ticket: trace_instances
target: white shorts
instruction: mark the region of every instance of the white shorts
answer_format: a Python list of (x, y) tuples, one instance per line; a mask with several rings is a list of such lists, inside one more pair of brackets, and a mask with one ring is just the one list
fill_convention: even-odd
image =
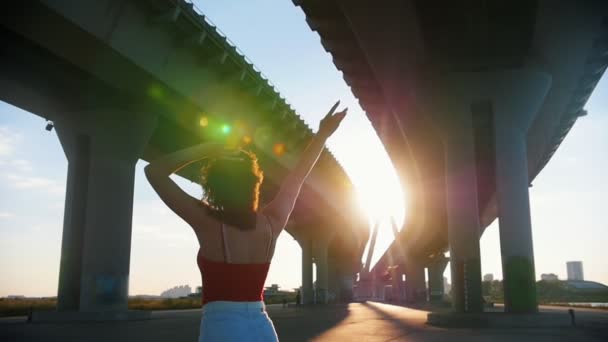
[(200, 328), (199, 342), (232, 341), (257, 341), (261, 342), (272, 341), (278, 341), (278, 337), (272, 323), (265, 310), (263, 301), (253, 302), (214, 301), (208, 303), (203, 306), (201, 323)]

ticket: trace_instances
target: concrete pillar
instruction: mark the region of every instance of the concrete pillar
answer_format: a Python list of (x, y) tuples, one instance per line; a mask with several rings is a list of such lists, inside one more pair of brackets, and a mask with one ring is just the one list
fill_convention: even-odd
[(446, 162), (450, 256), (453, 283), (452, 296), (456, 311), (473, 312), (481, 310), (481, 278), (479, 262), (479, 230), (474, 148), (471, 114), (473, 110), (483, 109), (478, 113), (492, 115), (496, 147), (496, 172), (497, 194), (505, 291), (505, 307), (508, 312), (536, 312), (533, 252), (529, 207), (527, 158), (525, 138), (529, 127), (542, 103), (551, 83), (551, 77), (546, 73), (523, 68), (488, 72), (449, 73), (431, 81), (422, 93), (424, 98), (423, 103), (429, 106), (429, 112), (437, 114), (435, 119), (444, 139)]
[(89, 140), (87, 136), (74, 134), (61, 134), (65, 153), (68, 160), (68, 169), (64, 215), (58, 290), (57, 311), (78, 311), (80, 306), (80, 285), (82, 270), (82, 253), (85, 222), (89, 161)]
[(339, 259), (330, 259), (328, 266), (328, 302), (346, 303), (352, 301), (353, 295), (354, 276), (349, 272), (352, 270)]
[(372, 287), (371, 295), (373, 300), (377, 300), (381, 298), (382, 290), (381, 292), (382, 282), (380, 278), (379, 280), (380, 277), (375, 273), (377, 272), (372, 272), (371, 275), (371, 289)]
[(327, 248), (327, 244), (320, 244), (316, 245), (315, 252), (316, 278), (315, 299), (315, 304), (326, 304), (328, 301), (328, 267)]
[(443, 275), (448, 262), (448, 258), (442, 257), (437, 260), (433, 260), (427, 269), (428, 273), (428, 285), (429, 301), (432, 302), (442, 302), (444, 295), (444, 290)]
[(529, 178), (528, 174), (526, 134), (543, 101), (551, 83), (551, 77), (545, 73), (527, 70), (521, 70), (498, 75), (496, 82), (501, 82), (502, 91), (493, 98), (492, 105), (494, 124), (496, 155), (496, 177), (499, 224), (505, 304), (505, 311), (516, 313), (529, 313), (537, 311), (535, 272), (529, 196)]
[(405, 271), (406, 281), (405, 279), (406, 295), (405, 301), (410, 304), (420, 303), (426, 301), (425, 268), (421, 265), (407, 264)]
[(328, 257), (328, 266), (327, 271), (328, 269), (327, 280), (328, 278), (327, 285), (327, 302), (330, 303), (337, 301), (340, 285), (339, 286), (340, 271), (339, 267), (334, 259)]
[[(448, 236), (450, 248), (450, 258), (452, 285), (452, 300), (455, 311), (460, 312), (482, 312), (480, 250), (479, 245), (480, 229), (477, 198), (476, 161), (474, 151), (474, 141), (471, 112), (464, 109), (457, 114), (458, 120), (454, 121), (450, 131), (444, 135), (448, 223)], [(445, 115), (452, 115), (446, 111)]]
[(352, 302), (354, 296), (353, 292), (354, 280), (354, 275), (342, 275), (338, 278), (339, 282), (338, 301), (341, 303), (347, 303)]
[(135, 164), (142, 154), (156, 123), (155, 117), (111, 110), (100, 110), (87, 113), (72, 121), (55, 121), (55, 127), (69, 163), (62, 247), (62, 255), (58, 296), (60, 310), (77, 310), (83, 312), (121, 312), (127, 310), (134, 176)]
[(450, 252), (452, 283), (452, 299), (453, 307), (456, 312), (482, 312), (480, 251), (479, 246), (480, 229), (477, 196), (476, 164), (472, 112), (474, 101), (471, 97), (477, 90), (467, 88), (470, 84), (467, 73), (451, 73), (429, 80), (428, 85), (421, 84), (419, 93), (420, 107), (432, 117), (441, 137), (444, 147), (446, 186), (446, 205), (448, 220), (448, 239)]
[(397, 267), (391, 269), (391, 274), (392, 282), (391, 280), (392, 289), (392, 293), (393, 301), (397, 303), (401, 303), (405, 301), (405, 283), (403, 280), (404, 270), (402, 264)]
[(314, 301), (313, 284), (312, 247), (312, 243), (310, 239), (306, 239), (301, 242), (302, 252), (302, 283), (301, 304), (312, 304)]

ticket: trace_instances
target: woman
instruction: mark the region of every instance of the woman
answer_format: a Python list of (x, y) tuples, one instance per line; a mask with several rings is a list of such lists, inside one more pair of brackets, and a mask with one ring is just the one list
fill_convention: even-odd
[[(199, 341), (279, 341), (273, 326), (265, 311), (262, 297), (264, 284), (273, 254), (276, 241), (286, 224), (292, 211), (302, 185), (323, 149), (325, 142), (335, 131), (346, 114), (347, 109), (334, 114), (339, 100), (321, 122), (319, 130), (303, 153), (295, 167), (283, 182), (276, 197), (262, 208), (258, 209), (259, 190), (263, 177), (254, 154), (236, 149), (228, 149), (220, 144), (206, 143), (169, 154), (149, 164), (145, 169), (147, 178), (164, 203), (193, 228), (200, 245), (197, 260), (204, 282), (202, 315)], [(204, 194), (202, 201), (187, 194), (168, 177), (188, 164), (206, 158), (210, 160), (203, 170), (202, 183)]]

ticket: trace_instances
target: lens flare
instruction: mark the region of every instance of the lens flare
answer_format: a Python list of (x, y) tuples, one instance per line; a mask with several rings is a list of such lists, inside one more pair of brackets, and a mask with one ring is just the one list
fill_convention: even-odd
[(231, 127), (229, 125), (225, 124), (223, 125), (222, 125), (221, 129), (222, 133), (227, 134), (229, 134), (231, 131)]
[(278, 143), (273, 146), (273, 153), (277, 156), (281, 157), (285, 152), (285, 145), (282, 143)]
[(149, 96), (153, 98), (158, 100), (162, 98), (163, 96), (163, 91), (161, 87), (157, 85), (151, 85), (150, 87), (149, 85), (147, 92)]

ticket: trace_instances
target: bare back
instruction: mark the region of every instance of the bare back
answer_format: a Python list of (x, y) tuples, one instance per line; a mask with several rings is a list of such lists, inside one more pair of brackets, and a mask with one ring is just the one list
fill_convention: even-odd
[[(257, 216), (255, 229), (244, 231), (223, 223), (216, 219), (210, 221), (217, 223), (213, 226), (199, 227), (192, 225), (198, 239), (200, 248), (200, 252), (204, 258), (214, 261), (234, 263), (237, 264), (258, 264), (270, 262), (274, 253), (277, 238), (281, 230), (277, 230), (263, 212), (258, 212)], [(225, 260), (227, 255), (229, 256), (229, 260)]]

